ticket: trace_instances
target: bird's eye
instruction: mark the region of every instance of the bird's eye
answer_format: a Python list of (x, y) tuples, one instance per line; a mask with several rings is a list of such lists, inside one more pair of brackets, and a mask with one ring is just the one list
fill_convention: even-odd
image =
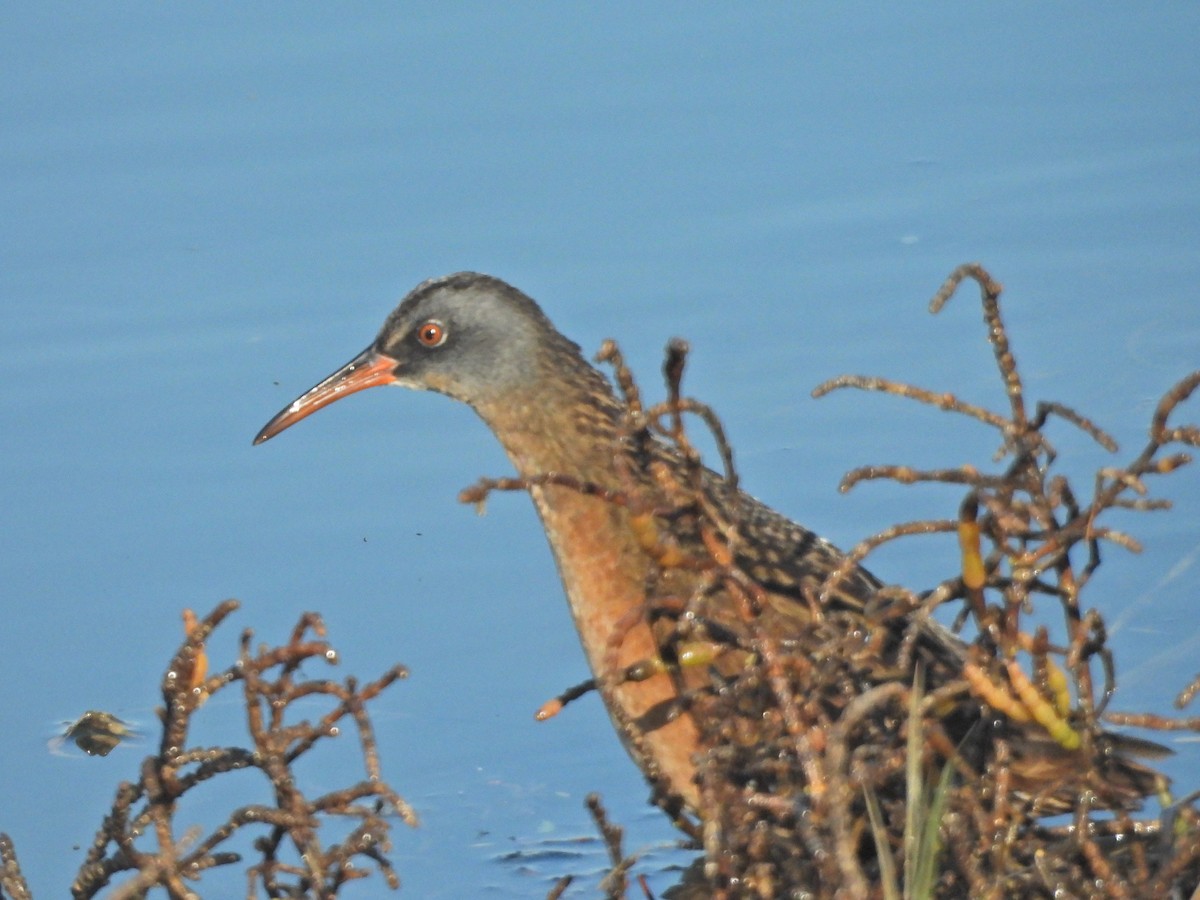
[(446, 330), (442, 324), (435, 320), (431, 320), (420, 325), (416, 332), (417, 339), (423, 345), (427, 347), (432, 348), (439, 346), (444, 342), (447, 336)]

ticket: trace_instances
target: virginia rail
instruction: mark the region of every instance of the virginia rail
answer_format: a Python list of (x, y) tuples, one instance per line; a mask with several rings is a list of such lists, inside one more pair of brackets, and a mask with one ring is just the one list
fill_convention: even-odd
[[(323, 406), (361, 389), (388, 384), (440, 392), (470, 405), (498, 438), (527, 487), (544, 526), (587, 659), (611, 717), (632, 756), (661, 795), (673, 795), (695, 812), (700, 808), (695, 756), (701, 747), (693, 705), (679, 702), (680, 678), (627, 679), (623, 675), (632, 666), (665, 656), (661, 628), (643, 612), (666, 596), (692, 597), (702, 574), (679, 567), (663, 578), (663, 565), (634, 526), (632, 509), (601, 494), (621, 495), (633, 480), (653, 488), (663, 471), (680, 467), (679, 456), (658, 439), (631, 441), (624, 410), (609, 383), (556, 328), (531, 298), (495, 277), (473, 273), (460, 273), (420, 283), (388, 317), (372, 345), (278, 413), (253, 440), (259, 445)], [(703, 469), (703, 489), (710, 503), (737, 523), (736, 565), (765, 590), (771, 614), (766, 626), (781, 634), (803, 628), (820, 584), (845, 557), (831, 544)], [(1116, 806), (1133, 805), (1156, 786), (1151, 772), (1110, 750), (1113, 788), (1104, 802)], [(1034, 780), (1051, 783), (1083, 765), (1031, 725), (1029, 763)], [(960, 671), (966, 645), (931, 622), (917, 649), (935, 674)], [(842, 610), (863, 610), (881, 583), (862, 567), (852, 567), (825, 602)], [(714, 590), (705, 599), (704, 616), (726, 629), (743, 627), (726, 592)], [(698, 531), (670, 518), (657, 523), (685, 553), (705, 554)]]

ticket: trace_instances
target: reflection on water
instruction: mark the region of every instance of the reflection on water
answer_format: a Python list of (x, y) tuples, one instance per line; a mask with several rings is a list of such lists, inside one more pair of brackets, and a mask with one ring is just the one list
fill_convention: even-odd
[[(514, 837), (507, 840), (508, 849), (493, 853), (489, 858), (492, 863), (523, 879), (536, 879), (548, 889), (565, 876), (573, 876), (576, 884), (592, 886), (609, 873), (611, 866), (604, 843), (597, 837), (580, 836), (571, 838), (544, 838)], [(678, 842), (663, 842), (640, 848), (625, 848), (637, 858), (629, 873), (630, 880), (643, 875), (664, 887), (677, 883), (698, 853), (681, 849)], [(475, 846), (486, 851), (493, 845), (484, 840)]]

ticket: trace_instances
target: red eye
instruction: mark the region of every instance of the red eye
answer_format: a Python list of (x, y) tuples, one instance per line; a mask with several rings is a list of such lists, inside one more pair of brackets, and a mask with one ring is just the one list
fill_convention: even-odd
[(441, 323), (434, 320), (430, 320), (422, 324), (417, 330), (416, 335), (420, 343), (427, 347), (436, 347), (442, 344), (446, 338), (446, 332), (444, 327)]

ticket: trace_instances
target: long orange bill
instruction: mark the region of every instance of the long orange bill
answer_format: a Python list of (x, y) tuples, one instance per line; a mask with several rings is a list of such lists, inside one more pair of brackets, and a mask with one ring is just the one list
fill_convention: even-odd
[(254, 446), (262, 443), (314, 412), (342, 397), (370, 387), (389, 384), (397, 381), (394, 372), (398, 361), (369, 347), (348, 363), (288, 405), (266, 424), (253, 440)]

